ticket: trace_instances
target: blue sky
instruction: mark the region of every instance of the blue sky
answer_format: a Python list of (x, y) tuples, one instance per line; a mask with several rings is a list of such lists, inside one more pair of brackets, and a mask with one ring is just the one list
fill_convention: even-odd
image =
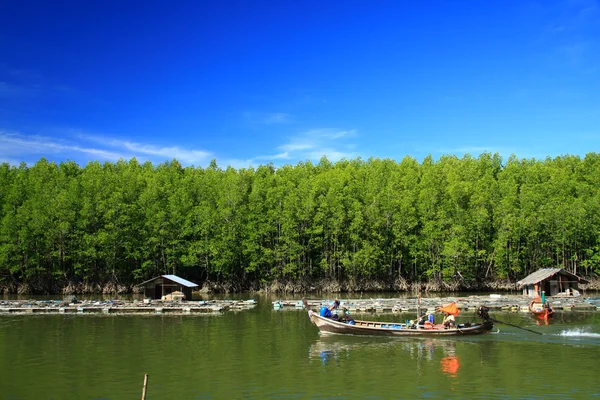
[(583, 155), (600, 150), (600, 2), (596, 0), (527, 1), (523, 0), (483, 1), (317, 1), (309, 0), (237, 1), (21, 0), (0, 2), (0, 162), (33, 164), (42, 157), (58, 162), (72, 159), (82, 166), (91, 160), (114, 161), (133, 158), (158, 163), (176, 158), (184, 165), (205, 166), (214, 158), (220, 166), (246, 167), (269, 163), (279, 165), (318, 160), (324, 155), (330, 160), (377, 157), (399, 160), (408, 155), (420, 161), (428, 155), (498, 153), (503, 156), (542, 159), (566, 154)]

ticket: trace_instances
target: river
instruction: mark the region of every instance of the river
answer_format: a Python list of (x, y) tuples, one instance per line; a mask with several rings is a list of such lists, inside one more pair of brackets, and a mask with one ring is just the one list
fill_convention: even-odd
[[(530, 399), (581, 399), (600, 398), (600, 380), (596, 377), (600, 364), (600, 312), (583, 313), (559, 312), (548, 325), (537, 325), (535, 319), (526, 313), (494, 313), (492, 317), (515, 326), (497, 324), (492, 333), (480, 336), (446, 339), (356, 337), (336, 335), (322, 336), (310, 322), (305, 312), (297, 310), (273, 310), (270, 297), (248, 297), (257, 299), (259, 305), (253, 310), (210, 315), (161, 316), (93, 315), (0, 315), (0, 399), (141, 399), (144, 374), (148, 374), (147, 399), (367, 399), (450, 398), (489, 399), (525, 398)], [(402, 321), (409, 316), (387, 314), (375, 316), (379, 319)], [(461, 314), (457, 321), (467, 320), (470, 316)], [(542, 333), (538, 335), (519, 327)]]

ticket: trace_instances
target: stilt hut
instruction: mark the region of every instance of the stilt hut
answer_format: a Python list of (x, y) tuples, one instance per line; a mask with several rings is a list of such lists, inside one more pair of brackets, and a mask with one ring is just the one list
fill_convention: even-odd
[(136, 286), (144, 288), (144, 293), (146, 298), (155, 299), (159, 299), (174, 292), (179, 291), (183, 293), (186, 300), (192, 300), (192, 289), (199, 286), (198, 285), (175, 275), (162, 275), (141, 283)]
[(586, 283), (588, 281), (561, 268), (542, 268), (529, 275), (523, 279), (517, 282), (518, 286), (523, 288), (523, 294), (533, 298), (536, 294), (540, 296), (543, 290), (547, 296), (555, 296), (561, 294), (569, 296), (578, 292), (578, 287), (579, 283)]

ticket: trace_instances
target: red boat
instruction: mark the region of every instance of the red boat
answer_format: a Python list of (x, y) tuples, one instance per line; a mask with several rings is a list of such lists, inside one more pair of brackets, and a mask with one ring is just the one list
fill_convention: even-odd
[(536, 295), (533, 300), (529, 304), (529, 309), (531, 313), (540, 319), (547, 321), (553, 316), (554, 311), (548, 301), (542, 302), (541, 298)]

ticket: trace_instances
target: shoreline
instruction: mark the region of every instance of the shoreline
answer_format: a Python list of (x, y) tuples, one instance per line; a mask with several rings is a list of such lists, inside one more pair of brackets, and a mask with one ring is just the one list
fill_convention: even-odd
[[(193, 293), (199, 296), (228, 294), (233, 295), (247, 294), (251, 295), (260, 294), (297, 296), (337, 294), (341, 296), (356, 296), (360, 294), (377, 293), (394, 293), (417, 296), (419, 292), (424, 294), (447, 293), (488, 293), (492, 292), (506, 294), (519, 292), (523, 289), (515, 283), (504, 280), (494, 280), (467, 284), (455, 281), (445, 282), (411, 282), (401, 279), (392, 282), (378, 279), (365, 279), (357, 281), (322, 279), (307, 279), (287, 280), (278, 279), (267, 283), (253, 283), (247, 282), (243, 285), (236, 285), (227, 281), (203, 281)], [(102, 282), (59, 285), (46, 288), (36, 287), (29, 284), (0, 282), (0, 300), (2, 295), (19, 296), (135, 296), (143, 293), (134, 283), (118, 284), (107, 282)], [(589, 283), (579, 285), (579, 289), (585, 296), (585, 292), (600, 292), (600, 277), (587, 277)]]

